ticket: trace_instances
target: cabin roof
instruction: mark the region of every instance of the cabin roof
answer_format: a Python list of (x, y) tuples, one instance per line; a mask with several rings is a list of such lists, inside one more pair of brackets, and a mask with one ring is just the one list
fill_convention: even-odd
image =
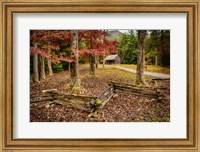
[(114, 54), (116, 55), (109, 55), (103, 60), (114, 60), (117, 56), (118, 58), (118, 54)]

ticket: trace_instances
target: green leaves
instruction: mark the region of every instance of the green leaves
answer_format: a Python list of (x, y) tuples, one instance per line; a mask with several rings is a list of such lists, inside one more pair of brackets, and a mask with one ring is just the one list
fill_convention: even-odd
[(135, 35), (136, 32), (132, 30), (131, 30), (127, 33), (122, 35), (122, 36), (118, 45), (117, 46), (120, 58), (121, 58), (121, 63), (130, 64), (136, 64), (137, 60), (137, 37)]

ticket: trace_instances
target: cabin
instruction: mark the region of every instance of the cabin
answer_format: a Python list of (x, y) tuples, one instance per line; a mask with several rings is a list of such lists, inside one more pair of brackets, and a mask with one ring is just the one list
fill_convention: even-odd
[(105, 58), (104, 58), (103, 62), (106, 64), (120, 64), (120, 56), (119, 58), (118, 54), (114, 54), (116, 55), (109, 55)]

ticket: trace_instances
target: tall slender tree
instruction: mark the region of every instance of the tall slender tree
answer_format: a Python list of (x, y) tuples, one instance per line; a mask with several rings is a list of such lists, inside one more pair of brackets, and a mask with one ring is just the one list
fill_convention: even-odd
[(99, 62), (99, 56), (97, 55), (95, 55), (95, 64), (96, 70), (98, 68)]
[[(48, 73), (50, 76), (53, 75), (52, 65), (51, 64), (51, 60), (49, 59), (47, 59), (48, 69)], [(48, 47), (48, 54), (51, 54), (51, 49), (52, 48)]]
[[(36, 51), (33, 56), (33, 81), (38, 83), (39, 82), (39, 78), (38, 65), (38, 54)], [(36, 44), (35, 42), (33, 47), (36, 49), (37, 49), (37, 42)]]
[(39, 69), (40, 67), (40, 73), (39, 71), (40, 75), (40, 81), (45, 79), (46, 78), (45, 74), (45, 70), (44, 57), (43, 58), (40, 54), (39, 56), (39, 63), (40, 61), (39, 66), (40, 64)]
[(168, 30), (161, 30), (160, 43), (160, 59), (161, 59), (160, 61), (162, 66), (170, 66), (170, 31)]
[[(51, 60), (47, 58), (48, 72), (48, 73), (50, 76), (53, 75), (52, 65), (51, 64)], [(49, 40), (48, 45), (48, 49), (47, 47), (48, 51), (48, 54), (51, 54), (51, 46), (50, 48), (51, 43)], [(48, 37), (50, 34), (50, 29), (48, 32)]]
[(138, 48), (137, 63), (137, 68), (136, 79), (135, 83), (138, 84), (146, 84), (144, 77), (144, 73), (145, 59), (145, 53), (144, 46), (146, 34), (146, 30), (138, 30)]
[[(91, 75), (95, 75), (95, 65), (94, 67), (95, 61), (95, 56), (91, 51), (89, 54), (90, 68), (90, 73)], [(90, 44), (90, 49), (93, 50), (91, 49), (95, 49), (95, 47), (93, 43), (92, 44), (92, 40), (91, 39), (89, 46)]]
[(71, 81), (70, 85), (72, 88), (71, 93), (76, 94), (78, 94), (82, 92), (83, 91), (81, 87), (81, 81), (79, 73), (79, 67), (78, 69), (79, 63), (79, 59), (78, 61), (79, 56), (78, 43), (78, 30), (73, 30), (69, 31), (71, 32), (71, 50), (74, 55), (74, 59), (70, 64), (70, 73)]
[[(62, 52), (60, 52), (56, 54), (55, 51), (60, 51), (60, 46), (65, 46), (69, 44), (70, 40), (70, 31), (56, 30), (51, 30), (53, 31), (47, 30), (32, 30), (31, 33), (31, 40), (33, 45), (37, 43), (37, 47), (33, 46), (30, 47), (30, 51), (33, 56), (34, 59), (33, 60), (35, 67), (34, 73), (39, 73), (38, 76), (39, 74), (38, 78), (36, 75), (38, 74), (34, 74), (34, 81), (39, 81), (39, 79), (45, 79), (45, 69), (44, 60), (47, 59), (48, 69), (49, 75), (52, 75), (53, 73), (51, 65), (52, 61), (54, 63), (59, 62), (62, 60), (67, 62), (71, 62), (72, 59), (69, 57), (64, 57)], [(39, 71), (38, 68), (36, 69), (36, 64), (37, 64), (37, 68), (39, 65)], [(53, 50), (55, 50), (54, 51), (50, 51)], [(38, 61), (39, 59), (39, 63)]]

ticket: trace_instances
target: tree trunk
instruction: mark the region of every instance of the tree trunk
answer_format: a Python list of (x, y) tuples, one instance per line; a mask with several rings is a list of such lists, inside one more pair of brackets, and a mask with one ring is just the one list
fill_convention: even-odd
[(160, 44), (159, 57), (159, 65), (163, 66), (163, 62), (162, 61), (163, 56), (164, 52), (163, 54), (165, 48), (163, 47), (165, 47), (164, 44), (164, 32), (165, 31), (161, 30), (160, 40)]
[(96, 70), (98, 68), (99, 60), (99, 56), (96, 55), (95, 58), (95, 62)]
[(68, 67), (68, 71), (70, 71), (70, 63), (69, 61)]
[(51, 62), (48, 58), (48, 72), (50, 73), (48, 73), (50, 76), (53, 75), (52, 66), (51, 67)]
[(105, 68), (105, 54), (103, 57), (103, 68)]
[(70, 79), (71, 83), (70, 81), (70, 86), (73, 87), (75, 86), (76, 87), (80, 86), (80, 79), (78, 71), (76, 62), (71, 62), (70, 65), (70, 75), (71, 81)]
[(160, 43), (160, 52), (159, 50), (160, 54), (160, 60), (161, 66), (170, 66), (170, 34), (169, 30), (161, 30)]
[(73, 62), (70, 63), (70, 75), (71, 81), (70, 85), (72, 88), (71, 93), (76, 94), (80, 94), (82, 91), (81, 86), (81, 82), (79, 72), (78, 65), (79, 67), (78, 59), (79, 55), (78, 48), (78, 31), (76, 30), (71, 30), (71, 51), (72, 51), (74, 55), (75, 53), (75, 58)]
[(90, 68), (90, 73), (91, 75), (95, 75), (95, 70), (94, 66), (95, 62), (95, 58), (94, 55), (90, 54), (89, 54)]
[[(53, 73), (50, 59), (47, 59), (48, 67), (48, 73), (49, 75), (53, 75)], [(51, 51), (51, 48), (49, 46), (48, 48), (48, 52), (50, 55)]]
[(39, 55), (40, 67), (40, 80), (44, 80), (45, 78), (45, 68), (44, 61), (44, 57), (43, 57)]
[[(33, 57), (33, 81), (35, 82), (39, 82), (39, 78), (38, 65), (38, 53), (35, 53)], [(35, 45), (33, 46), (37, 48), (37, 44), (33, 44)]]
[[(90, 69), (90, 73), (91, 75), (95, 75), (95, 55), (94, 55), (90, 53), (89, 54)], [(93, 40), (90, 40), (89, 44), (89, 48), (92, 49), (94, 49), (94, 45), (90, 42)]]
[(137, 63), (137, 67), (136, 80), (136, 84), (144, 84), (146, 83), (144, 78), (144, 74), (145, 58), (145, 54), (144, 45), (146, 34), (146, 30), (138, 30), (138, 48)]
[(155, 66), (159, 65), (158, 64), (158, 56), (155, 56)]

